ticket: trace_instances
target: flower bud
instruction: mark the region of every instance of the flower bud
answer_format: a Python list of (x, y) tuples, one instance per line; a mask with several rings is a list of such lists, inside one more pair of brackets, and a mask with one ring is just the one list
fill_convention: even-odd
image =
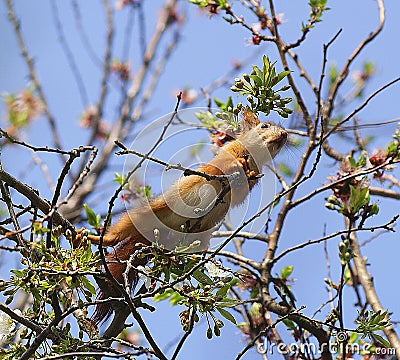
[(330, 203), (336, 205), (340, 205), (340, 201), (338, 200), (336, 196), (332, 195), (330, 195), (326, 200)]
[(339, 246), (339, 249), (341, 253), (344, 253), (347, 249), (348, 248), (344, 242), (340, 242), (338, 246)]
[(325, 207), (330, 210), (336, 210), (334, 205), (328, 202), (324, 204)]
[(216, 323), (214, 326), (214, 333), (216, 336), (220, 336), (221, 333), (219, 328)]

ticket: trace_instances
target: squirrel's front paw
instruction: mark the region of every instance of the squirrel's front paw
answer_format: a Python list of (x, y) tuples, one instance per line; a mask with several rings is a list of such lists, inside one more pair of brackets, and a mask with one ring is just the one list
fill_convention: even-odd
[(246, 172), (248, 168), (248, 159), (244, 157), (239, 157), (241, 158), (237, 158), (237, 162), (238, 162), (240, 167)]
[(75, 236), (72, 240), (72, 244), (73, 248), (76, 248), (80, 246), (82, 242), (86, 239), (89, 232), (85, 228), (81, 228), (76, 230), (76, 234)]
[(100, 241), (100, 236), (90, 234), (89, 230), (85, 229), (86, 228), (83, 228), (76, 230), (76, 235), (72, 242), (73, 247), (75, 248), (79, 247), (82, 243), (87, 243), (89, 240), (91, 243), (98, 244)]

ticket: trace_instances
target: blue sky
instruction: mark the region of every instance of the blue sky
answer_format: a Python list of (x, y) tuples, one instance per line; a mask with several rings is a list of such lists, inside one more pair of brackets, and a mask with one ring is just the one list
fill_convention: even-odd
[[(249, 44), (250, 35), (238, 26), (231, 26), (218, 17), (209, 18), (181, 0), (180, 7), (186, 14), (188, 22), (182, 28), (181, 39), (146, 110), (147, 118), (149, 122), (173, 110), (175, 104), (174, 91), (189, 86), (198, 90), (228, 71), (233, 59), (240, 60), (254, 56), (250, 63), (261, 63), (261, 54), (267, 54), (272, 60), (279, 59), (271, 44), (264, 44), (258, 47)], [(55, 114), (66, 149), (85, 143), (89, 134), (79, 128), (79, 117), (83, 109), (82, 99), (58, 41), (49, 1), (15, 1), (15, 6), (29, 50), (34, 59), (51, 111)], [(298, 53), (314, 81), (318, 80), (322, 59), (322, 47), (342, 28), (342, 33), (329, 50), (329, 64), (336, 63), (340, 70), (347, 57), (364, 37), (378, 25), (377, 3), (371, 0), (354, 0), (328, 3), (333, 8), (324, 14), (323, 21), (311, 32)], [(368, 46), (350, 70), (359, 69), (365, 61), (374, 61), (378, 71), (366, 90), (367, 95), (399, 75), (398, 46), (400, 3), (396, 1), (386, 1), (386, 23), (382, 34)], [(292, 287), (297, 294), (299, 305), (307, 304), (306, 314), (311, 314), (326, 297), (322, 280), (327, 275), (322, 245), (295, 252), (277, 265), (277, 271), (286, 265), (293, 264), (296, 282)], [(398, 292), (392, 272), (398, 260), (399, 247), (397, 235), (381, 237), (363, 249), (371, 264), (370, 270), (383, 304), (394, 312), (393, 318), (399, 321)], [(297, 209), (288, 217), (279, 250), (322, 235), (325, 223), (328, 234), (343, 227), (340, 217), (327, 211), (323, 206), (325, 193), (319, 199), (318, 207), (313, 203)], [(0, 59), (0, 92), (16, 92), (28, 84), (28, 74), (7, 16), (6, 6), (3, 1), (0, 5), (0, 37), (3, 49)], [(225, 325), (221, 339), (205, 340), (205, 326), (202, 322), (182, 352), (181, 359), (203, 359), (208, 356), (230, 358), (244, 346), (241, 336), (233, 326)], [(69, 2), (59, 2), (58, 6), (65, 33), (81, 72), (89, 97), (88, 105), (98, 99), (100, 69), (90, 58), (78, 35)], [(397, 103), (400, 96), (400, 85), (395, 85), (378, 96), (359, 114), (363, 122), (372, 123), (396, 118), (399, 114)], [(307, 20), (309, 9), (306, 1), (276, 0), (276, 13), (284, 13), (281, 34), (290, 42), (300, 36), (301, 23)], [(87, 1), (80, 4), (85, 27), (98, 57), (102, 58), (104, 51), (104, 16), (100, 2)], [(23, 174), (31, 185), (40, 189), (44, 196), (51, 196), (38, 170), (28, 174), (24, 173), (30, 158), (27, 152), (20, 153), (11, 148), (3, 151), (2, 160), (5, 168), (16, 176)], [(167, 344), (180, 330), (178, 319), (166, 316), (177, 309), (170, 309), (169, 304), (163, 304), (155, 314), (144, 313), (161, 346)], [(46, 145), (49, 132), (48, 125), (43, 118), (33, 122), (23, 139), (35, 145)], [(116, 34), (114, 45), (116, 56), (122, 54), (124, 28), (127, 18), (127, 10), (115, 12)], [(325, 182), (327, 174), (335, 174), (331, 160), (324, 158), (316, 178), (299, 191), (300, 195)], [(146, 37), (151, 37), (160, 0), (145, 1)], [(376, 139), (373, 145), (387, 144), (396, 124), (373, 129)], [(399, 208), (398, 202), (389, 200), (382, 203), (380, 222), (386, 222)], [(281, 155), (280, 159), (294, 168), (298, 162), (301, 153), (294, 149)], [(114, 120), (117, 96), (109, 96), (105, 118), (110, 121)], [(355, 315), (352, 306), (355, 300), (353, 292), (345, 290), (346, 310), (350, 320)], [(337, 242), (333, 241), (329, 246), (331, 261), (337, 263), (332, 272), (338, 277), (337, 258)], [(50, 165), (50, 172), (55, 180), (61, 165), (51, 157), (42, 156)], [(137, 70), (139, 46), (131, 45), (132, 67)], [(211, 94), (222, 99), (232, 95), (226, 87)], [(305, 90), (307, 104), (311, 107), (316, 102), (310, 91)], [(261, 254), (260, 249), (252, 244), (248, 246), (248, 254)], [(138, 39), (138, 23), (135, 19), (133, 39)], [(249, 352), (244, 359), (260, 358), (255, 352)], [(4, 124), (4, 105), (0, 104), (1, 124)], [(295, 74), (300, 87), (306, 89), (305, 82)], [(273, 115), (271, 120), (278, 120), (285, 126), (286, 122)], [(238, 2), (234, 2), (234, 9), (240, 7)], [(321, 318), (327, 314), (327, 307)], [(348, 327), (354, 325), (348, 320)], [(242, 71), (248, 71), (249, 65)], [(344, 143), (337, 144), (344, 148)]]

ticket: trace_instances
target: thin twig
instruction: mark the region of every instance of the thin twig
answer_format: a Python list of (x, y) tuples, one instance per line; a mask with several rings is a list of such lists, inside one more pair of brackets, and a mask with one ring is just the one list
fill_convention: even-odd
[(67, 61), (69, 65), (76, 82), (81, 98), (83, 107), (86, 107), (89, 100), (85, 85), (80, 71), (75, 59), (74, 53), (71, 49), (66, 39), (64, 32), (63, 26), (60, 18), (58, 9), (57, 2), (53, 1), (50, 4), (52, 11), (56, 29), (58, 36), (58, 40), (63, 50)]
[(337, 78), (335, 82), (332, 86), (330, 92), (327, 102), (325, 118), (330, 118), (332, 112), (334, 107), (334, 101), (336, 98), (337, 93), (341, 85), (348, 75), (350, 66), (356, 58), (361, 52), (364, 48), (364, 47), (378, 36), (382, 29), (384, 24), (385, 18), (385, 11), (384, 7), (383, 0), (377, 0), (379, 11), (379, 23), (377, 29), (369, 34), (358, 46), (348, 58), (343, 68)]
[(393, 226), (400, 215), (396, 215), (388, 222), (383, 225), (365, 228), (355, 228), (347, 229), (335, 232), (317, 239), (307, 241), (286, 249), (276, 256), (272, 261), (274, 263), (281, 259), (289, 253), (293, 251), (301, 249), (309, 245), (313, 244), (317, 244), (335, 237), (345, 234), (355, 232), (364, 231), (368, 231), (372, 232), (379, 229), (384, 229), (387, 231), (394, 231)]
[(60, 136), (58, 132), (56, 122), (54, 118), (49, 109), (44, 92), (42, 88), (34, 66), (34, 63), (28, 51), (24, 40), (22, 35), (20, 23), (15, 14), (14, 8), (11, 0), (5, 0), (7, 5), (8, 12), (9, 18), (14, 28), (14, 31), (17, 38), (22, 55), (28, 67), (29, 71), (29, 76), (35, 87), (35, 88), (44, 107), (44, 112), (48, 120), (52, 133), (53, 141), (56, 148), (61, 149), (64, 147), (61, 144)]

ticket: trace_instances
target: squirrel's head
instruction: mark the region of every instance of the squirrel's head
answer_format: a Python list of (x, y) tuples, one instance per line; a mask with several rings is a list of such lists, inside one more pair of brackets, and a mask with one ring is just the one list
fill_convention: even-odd
[(249, 110), (244, 110), (243, 112), (242, 133), (240, 137), (240, 140), (250, 152), (257, 152), (263, 149), (267, 150), (271, 158), (274, 158), (286, 142), (287, 138), (287, 133), (285, 129), (279, 125), (271, 122), (261, 122), (254, 113)]

